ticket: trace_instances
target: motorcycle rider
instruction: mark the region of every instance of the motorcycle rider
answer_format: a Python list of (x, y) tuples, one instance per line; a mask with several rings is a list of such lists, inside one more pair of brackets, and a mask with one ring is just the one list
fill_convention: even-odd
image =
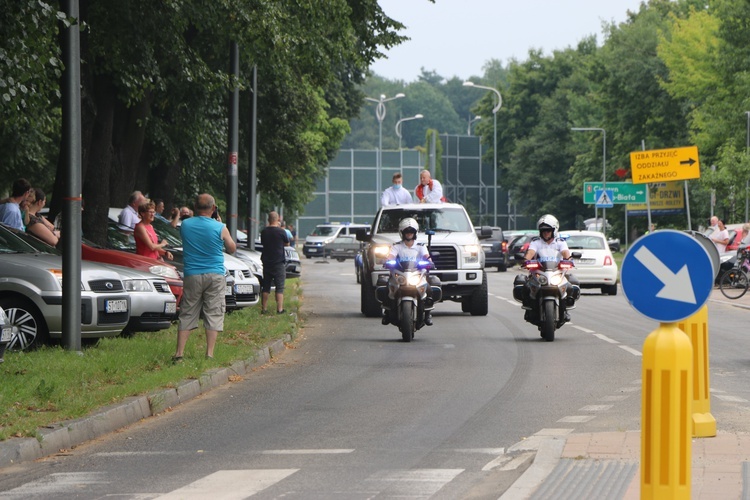
[[(412, 218), (405, 218), (399, 222), (399, 233), (401, 240), (393, 244), (390, 249), (386, 260), (391, 260), (396, 259), (400, 252), (404, 248), (417, 250), (416, 260), (426, 260), (432, 262), (427, 248), (423, 245), (416, 242), (419, 228), (418, 222)], [(394, 297), (389, 294), (388, 299), (388, 305), (382, 318), (382, 324), (385, 325), (389, 324), (391, 320), (389, 311), (393, 309), (393, 301)], [(433, 325), (431, 310), (425, 310), (424, 315), (424, 322), (428, 327)], [(426, 306), (431, 307), (432, 299), (428, 293)], [(433, 280), (428, 275), (428, 281), (432, 284)]]
[[(558, 237), (559, 223), (556, 217), (550, 214), (544, 214), (537, 222), (537, 226), (539, 230), (539, 237), (534, 237), (529, 244), (528, 249), (524, 257), (526, 261), (533, 260), (543, 261), (552, 260), (559, 260), (558, 255), (561, 255), (563, 259), (570, 259), (571, 253), (564, 239)], [(580, 296), (579, 280), (573, 274), (567, 274), (568, 288), (567, 293), (573, 302)], [(524, 305), (528, 305), (530, 301), (528, 285), (524, 289)], [(564, 312), (564, 317), (566, 321), (571, 320), (567, 308)], [(532, 312), (527, 310), (526, 315)], [(533, 312), (538, 314), (538, 310)], [(524, 280), (527, 276), (523, 276)]]

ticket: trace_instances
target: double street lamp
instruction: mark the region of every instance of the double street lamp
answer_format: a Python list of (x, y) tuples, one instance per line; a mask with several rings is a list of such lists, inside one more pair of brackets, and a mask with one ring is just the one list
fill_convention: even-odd
[(492, 111), (493, 115), (493, 127), (494, 131), (493, 152), (493, 169), (494, 179), (493, 183), (494, 205), (494, 226), (497, 226), (497, 210), (498, 212), (497, 203), (497, 113), (501, 107), (502, 103), (502, 97), (500, 93), (497, 89), (491, 87), (479, 85), (471, 81), (465, 81), (462, 86), (477, 88), (494, 92), (497, 98), (497, 102)]
[[(573, 131), (598, 131), (602, 132), (603, 138), (603, 164), (602, 187), (603, 192), (606, 188), (606, 132), (604, 128), (586, 127), (583, 128), (575, 127), (570, 129)], [(606, 208), (602, 207), (602, 231), (606, 237)], [(595, 209), (595, 217), (596, 215), (596, 207)]]
[(382, 127), (383, 121), (386, 115), (386, 110), (385, 103), (397, 99), (405, 97), (404, 93), (399, 93), (390, 98), (386, 98), (385, 94), (381, 94), (379, 99), (369, 97), (365, 97), (366, 100), (377, 103), (376, 110), (376, 117), (379, 123), (379, 143), (376, 164), (377, 177), (376, 180), (376, 188), (378, 195), (381, 191), (381, 180), (382, 158)]

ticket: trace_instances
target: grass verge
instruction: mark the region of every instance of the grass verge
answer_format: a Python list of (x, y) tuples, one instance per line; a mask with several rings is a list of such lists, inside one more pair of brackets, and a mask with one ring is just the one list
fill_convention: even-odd
[[(38, 437), (36, 429), (58, 422), (83, 417), (98, 408), (118, 402), (128, 397), (147, 394), (159, 388), (174, 387), (181, 380), (197, 378), (210, 368), (230, 365), (238, 360), (251, 358), (256, 350), (297, 328), (291, 315), (260, 315), (260, 305), (239, 310), (225, 316), (224, 331), (219, 335), (212, 361), (205, 359), (205, 332), (202, 326), (191, 334), (182, 363), (173, 364), (171, 358), (175, 351), (177, 326), (157, 332), (136, 333), (132, 338), (106, 338), (83, 348), (81, 353), (67, 351), (59, 347), (44, 347), (30, 352), (7, 353), (0, 369), (0, 440), (16, 437)], [(301, 287), (298, 279), (290, 279), (285, 289), (285, 310), (298, 311), (301, 298)], [(268, 309), (276, 307), (272, 296)]]

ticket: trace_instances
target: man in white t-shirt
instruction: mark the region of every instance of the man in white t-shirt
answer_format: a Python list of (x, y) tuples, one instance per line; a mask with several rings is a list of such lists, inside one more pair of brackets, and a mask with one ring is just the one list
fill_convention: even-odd
[(384, 190), (381, 196), (381, 206), (408, 204), (413, 202), (411, 195), (408, 190), (403, 188), (403, 180), (401, 172), (398, 172), (393, 175), (392, 180), (393, 185)]
[(129, 197), (128, 204), (121, 212), (118, 217), (118, 222), (121, 230), (133, 232), (135, 227), (141, 220), (138, 214), (138, 208), (142, 203), (146, 202), (145, 196), (139, 191), (134, 191)]

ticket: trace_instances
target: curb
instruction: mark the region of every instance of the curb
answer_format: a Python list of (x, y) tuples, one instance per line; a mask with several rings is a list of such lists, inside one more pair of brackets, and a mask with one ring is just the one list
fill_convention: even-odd
[(150, 417), (190, 400), (217, 387), (227, 384), (231, 376), (242, 376), (267, 363), (286, 349), (286, 342), (291, 342), (296, 335), (288, 334), (256, 351), (252, 358), (235, 362), (230, 367), (210, 369), (197, 379), (180, 381), (176, 388), (161, 389), (147, 395), (128, 398), (119, 403), (101, 408), (83, 418), (61, 422), (38, 430), (39, 438), (14, 438), (0, 442), (0, 468), (53, 455)]

